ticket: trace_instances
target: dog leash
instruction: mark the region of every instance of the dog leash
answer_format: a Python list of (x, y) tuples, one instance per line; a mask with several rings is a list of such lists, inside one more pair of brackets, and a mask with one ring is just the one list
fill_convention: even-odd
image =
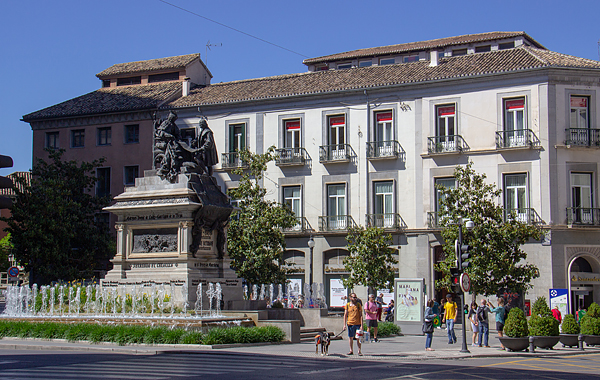
[(342, 328), (344, 329), (339, 333), (333, 337), (335, 338), (339, 337), (345, 330), (346, 332), (346, 328)]

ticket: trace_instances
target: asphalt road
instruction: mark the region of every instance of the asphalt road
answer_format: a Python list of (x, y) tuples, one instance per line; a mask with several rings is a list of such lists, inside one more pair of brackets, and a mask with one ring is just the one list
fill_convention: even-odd
[(20, 350), (11, 351), (3, 350), (0, 354), (0, 379), (68, 380), (73, 379), (142, 379), (146, 380), (165, 379), (263, 379), (267, 378), (290, 379), (325, 379), (330, 380), (345, 379), (477, 379), (583, 379), (600, 378), (600, 354), (593, 354), (558, 357), (479, 358), (444, 360), (372, 360), (360, 358), (349, 359), (325, 357), (302, 357), (210, 351), (190, 354), (174, 354), (140, 355)]

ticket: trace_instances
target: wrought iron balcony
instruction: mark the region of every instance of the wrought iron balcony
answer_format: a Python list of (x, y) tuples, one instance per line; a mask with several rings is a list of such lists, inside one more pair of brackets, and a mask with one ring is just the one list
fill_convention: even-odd
[(469, 149), (469, 147), (464, 140), (461, 135), (448, 135), (442, 136), (428, 137), (428, 153), (433, 154), (453, 153), (457, 152), (461, 152)]
[(427, 224), (428, 228), (433, 229), (437, 229), (442, 228), (441, 223), (442, 219), (444, 215), (437, 212), (428, 212), (427, 215)]
[(240, 159), (239, 154), (238, 152), (233, 152), (231, 153), (222, 153), (221, 167), (224, 169), (247, 168), (248, 164)]
[(275, 162), (277, 166), (303, 166), (310, 157), (304, 148), (281, 148), (276, 150)]
[(544, 222), (541, 218), (533, 208), (520, 208), (518, 209), (505, 209), (504, 212), (503, 217), (505, 221), (512, 220), (514, 219), (520, 222), (527, 224), (533, 225), (540, 224), (544, 224)]
[(349, 228), (357, 226), (351, 215), (339, 215), (337, 216), (319, 216), (319, 230), (324, 232), (347, 231)]
[(401, 146), (398, 141), (391, 140), (389, 141), (385, 141), (367, 142), (367, 158), (372, 159), (394, 159), (401, 158), (404, 162), (405, 156), (405, 151)]
[(572, 207), (567, 209), (567, 224), (572, 225), (594, 225), (592, 226), (600, 225), (600, 208), (590, 208)]
[(511, 148), (528, 147), (535, 147), (540, 145), (540, 141), (533, 131), (529, 129), (523, 129), (519, 130), (514, 130), (496, 131), (496, 148), (499, 149)]
[(600, 129), (580, 128), (567, 128), (566, 131), (566, 138), (565, 145), (584, 146), (600, 146)]
[(320, 163), (330, 163), (345, 162), (349, 162), (352, 156), (353, 150), (349, 144), (338, 144), (332, 145), (320, 146), (319, 159)]
[(400, 215), (395, 213), (386, 213), (382, 214), (366, 214), (366, 225), (370, 227), (375, 227), (387, 229), (402, 229), (406, 228), (406, 224)]
[(308, 221), (305, 217), (296, 217), (297, 221), (296, 225), (293, 226), (289, 228), (284, 228), (283, 231), (287, 233), (304, 233), (302, 232), (312, 231), (312, 228)]

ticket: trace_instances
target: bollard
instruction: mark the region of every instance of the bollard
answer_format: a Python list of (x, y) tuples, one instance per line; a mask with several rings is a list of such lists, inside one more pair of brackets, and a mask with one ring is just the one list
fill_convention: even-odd
[(584, 342), (584, 336), (580, 334), (578, 337), (578, 346), (579, 350), (584, 351), (583, 340)]
[(530, 336), (529, 339), (529, 351), (532, 353), (536, 352), (535, 351), (535, 347), (534, 342), (535, 338), (534, 336)]

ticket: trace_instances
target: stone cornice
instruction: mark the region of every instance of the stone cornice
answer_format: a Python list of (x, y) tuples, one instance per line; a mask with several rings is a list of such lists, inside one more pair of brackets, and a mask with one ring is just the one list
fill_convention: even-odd
[(152, 120), (154, 110), (146, 110), (142, 111), (138, 111), (122, 113), (112, 113), (84, 116), (34, 121), (30, 122), (32, 130), (41, 130), (63, 128), (82, 126), (116, 123), (133, 122), (147, 120)]

